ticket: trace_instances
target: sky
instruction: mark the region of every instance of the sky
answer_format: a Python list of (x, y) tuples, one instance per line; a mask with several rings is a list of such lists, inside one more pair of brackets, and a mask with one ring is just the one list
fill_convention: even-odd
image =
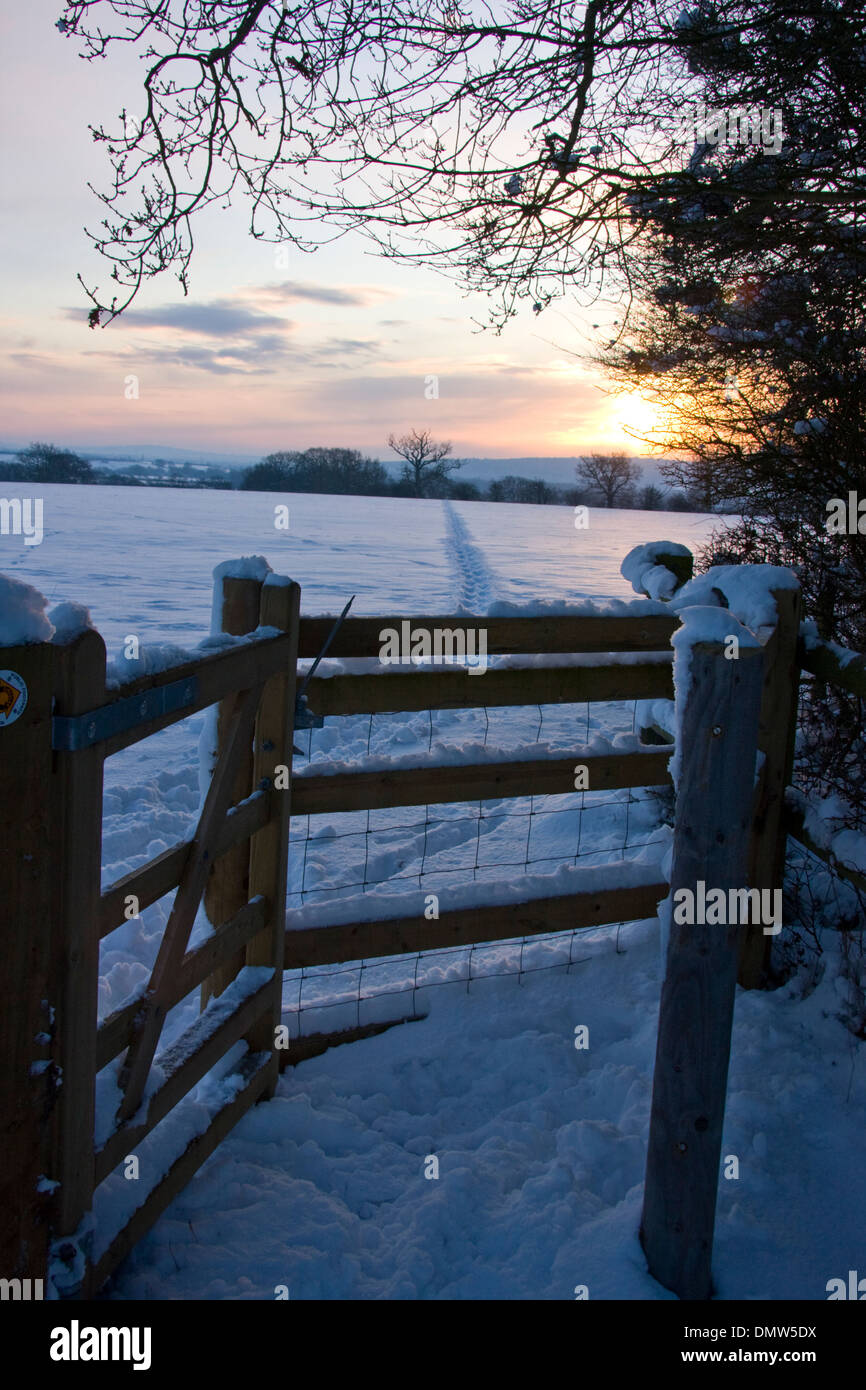
[(110, 125), (124, 105), (133, 111), (140, 88), (139, 63), (129, 51), (92, 64), (78, 57), (79, 42), (56, 31), (61, 0), (28, 0), (28, 5), (5, 8), (0, 24), (5, 73), (0, 98), (2, 145), (0, 447), (15, 447), (39, 439), (70, 447), (167, 446), (245, 456), (314, 445), (351, 446), (388, 461), (387, 435), (424, 427), (451, 444), (454, 457), (569, 456), (596, 449), (645, 454), (649, 450), (624, 431), (652, 423), (652, 411), (637, 395), (615, 396), (603, 376), (579, 358), (595, 337), (590, 313), (565, 299), (536, 318), (528, 307), (499, 337), (479, 330), (486, 303), (431, 270), (384, 261), (365, 238), (355, 233), (310, 255), (250, 238), (245, 206), (208, 211), (199, 223), (188, 296), (170, 273), (145, 286), (129, 311), (102, 330), (87, 328), (88, 300), (76, 277), (105, 286), (107, 272), (83, 230), (97, 226), (104, 212), (87, 181), (104, 190), (110, 173), (108, 158), (89, 133), (87, 124)]

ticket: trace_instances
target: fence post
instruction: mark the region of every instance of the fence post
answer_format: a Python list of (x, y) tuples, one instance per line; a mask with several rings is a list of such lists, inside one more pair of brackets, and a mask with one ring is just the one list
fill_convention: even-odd
[[(711, 1292), (711, 1260), (720, 1152), (741, 928), (737, 925), (678, 924), (673, 911), (661, 997), (644, 1198), (640, 1235), (651, 1275), (684, 1299), (707, 1299)], [(758, 641), (729, 614), (724, 615), (728, 633), (739, 637), (739, 659), (726, 660), (722, 641), (692, 644), (687, 690), (679, 688), (684, 676), (681, 652), (688, 647), (700, 615), (720, 610), (685, 609), (682, 628), (674, 635), (678, 703), (684, 697), (678, 742), (679, 769), (671, 883), (671, 904), (684, 901), (677, 891), (688, 888), (697, 902), (700, 880), (707, 890), (746, 887), (763, 662)]]
[[(51, 851), (59, 873), (60, 909), (55, 920), (53, 938), (53, 966), (57, 1004), (57, 1037), (61, 1082), (56, 1110), (56, 1174), (60, 1182), (56, 1212), (58, 1237), (72, 1237), (92, 1205), (95, 1175), (94, 1136), (103, 791), (103, 752), (97, 747), (55, 753), (55, 775), (52, 792), (55, 802), (56, 835)], [(88, 629), (55, 648), (55, 714), (63, 716), (82, 715), (105, 701), (106, 649), (101, 635)]]
[[(268, 899), (269, 909), (267, 927), (246, 946), (246, 965), (275, 967), (273, 1006), (252, 1028), (245, 1039), (253, 1052), (270, 1051), (272, 1056), (271, 1076), (265, 1095), (272, 1097), (279, 1077), (279, 1057), (275, 1047), (275, 1031), (281, 1018), (286, 925), (285, 921), (295, 698), (301, 591), (300, 586), (292, 581), (266, 580), (262, 587), (260, 621), (263, 626), (272, 626), (291, 633), (292, 638), (286, 671), (270, 679), (263, 690), (256, 727), (254, 754), (254, 786), (267, 782), (278, 800), (272, 820), (250, 840), (250, 897), (260, 893)], [(283, 767), (289, 774), (289, 782), (276, 789), (277, 769)]]
[[(784, 825), (785, 790), (792, 776), (798, 707), (799, 677), (798, 643), (801, 614), (801, 593), (799, 589), (773, 590), (777, 613), (776, 625), (765, 647), (765, 668), (759, 728), (758, 747), (765, 755), (754, 819), (749, 878), (749, 886), (771, 890), (783, 888), (787, 837)], [(765, 983), (768, 976), (773, 937), (764, 935), (761, 927), (751, 927), (743, 933), (738, 981), (744, 988), (756, 988)]]
[[(215, 928), (227, 921), (247, 903), (249, 890), (249, 851), (247, 842), (243, 842), (231, 849), (214, 863), (204, 895), (204, 905), (209, 920)], [(222, 575), (215, 580), (217, 590), (215, 597), (221, 617), (220, 630), (234, 636), (244, 635), (255, 630), (259, 624), (262, 580), (258, 578), (237, 578)], [(237, 955), (223, 964), (201, 985), (201, 1006), (203, 1010), (211, 996), (220, 994), (230, 984), (244, 964), (244, 953), (242, 949)], [(242, 758), (232, 793), (233, 804), (247, 797), (253, 788), (253, 756), (251, 747), (249, 753)], [(217, 719), (217, 750), (221, 751), (225, 742), (226, 725), (233, 709), (233, 697), (220, 703)]]
[(57, 904), (57, 862), (46, 858), (46, 845), (50, 842), (53, 805), (51, 731), (54, 650), (50, 641), (0, 649), (0, 838), (0, 898), (5, 906), (0, 957), (0, 1055), (3, 1059), (0, 1074), (0, 1278), (42, 1278), (47, 1274), (49, 1198), (36, 1192), (39, 1176), (51, 1172), (45, 1137), (56, 1097), (57, 1070), (52, 1055), (51, 933)]

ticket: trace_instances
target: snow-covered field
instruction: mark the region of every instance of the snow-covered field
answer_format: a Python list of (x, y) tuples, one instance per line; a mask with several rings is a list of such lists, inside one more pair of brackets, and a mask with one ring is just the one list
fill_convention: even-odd
[[(579, 1283), (595, 1298), (667, 1298), (647, 1275), (637, 1239), (659, 985), (658, 923), (654, 922), (428, 959), (286, 977), (285, 1003), (303, 1032), (416, 1013), (426, 1018), (284, 1072), (277, 1099), (247, 1116), (129, 1259), (112, 1287), (119, 1298), (272, 1298), (285, 1285), (293, 1298), (572, 1298)], [(213, 566), (229, 558), (258, 553), (302, 584), (305, 613), (337, 612), (354, 592), (353, 613), (447, 613), (459, 605), (482, 614), (492, 603), (634, 599), (618, 567), (632, 546), (658, 538), (698, 546), (709, 530), (708, 518), (681, 514), (593, 511), (588, 530), (575, 530), (570, 509), (265, 494), (50, 486), (43, 489), (45, 538), (38, 547), (0, 536), (0, 569), (32, 584), (50, 600), (84, 603), (118, 663), (127, 637), (191, 648), (209, 629)], [(721, 1183), (715, 1264), (720, 1298), (824, 1298), (826, 1281), (863, 1263), (866, 1184), (856, 1165), (864, 1088), (856, 1041), (839, 1024), (835, 956), (805, 1000), (799, 987), (739, 998), (723, 1152), (740, 1157), (740, 1179)], [(498, 893), (524, 876), (657, 858), (667, 838), (654, 796), (639, 790), (319, 817), (293, 828), (289, 916), (335, 910), (347, 893), (462, 891), (475, 881)], [(313, 764), (401, 754), (454, 762), (473, 751), (565, 753), (600, 740), (625, 748), (634, 737), (634, 704), (334, 719), (297, 739)], [(190, 833), (199, 803), (198, 744), (205, 718), (200, 714), (107, 761), (103, 855), (106, 884)], [(164, 899), (106, 939), (101, 958), (100, 1013), (110, 1012), (146, 980), (171, 903)], [(97, 1208), (104, 1221), (135, 1205), (135, 1185), (116, 1175), (103, 1184)], [(212, 1076), (198, 1089), (189, 1123), (213, 1102), (220, 1081)], [(196, 998), (172, 1012), (166, 1042), (195, 1015)], [(144, 1171), (167, 1158), (155, 1137), (139, 1149)], [(102, 1123), (110, 1114), (114, 1078), (102, 1076)], [(290, 530), (275, 529), (274, 507), (290, 505)], [(573, 1046), (579, 1023), (590, 1026), (589, 1050)], [(424, 1177), (430, 1154), (439, 1159), (439, 1178)], [(5, 496), (26, 495), (21, 485), (3, 484)]]

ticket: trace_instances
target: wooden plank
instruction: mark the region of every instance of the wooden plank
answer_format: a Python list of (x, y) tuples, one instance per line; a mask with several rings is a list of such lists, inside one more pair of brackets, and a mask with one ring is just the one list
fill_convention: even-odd
[(286, 630), (294, 639), (286, 674), (271, 678), (263, 690), (255, 731), (253, 784), (268, 783), (277, 799), (278, 813), (268, 826), (251, 840), (249, 852), (249, 893), (267, 895), (271, 912), (264, 930), (247, 945), (245, 959), (247, 966), (273, 966), (275, 974), (271, 992), (271, 1005), (245, 1036), (251, 1052), (273, 1050), (272, 1075), (267, 1094), (272, 1095), (279, 1080), (279, 1056), (275, 1046), (276, 1031), (281, 1019), (289, 838), (291, 807), (291, 780), (279, 787), (292, 768), (297, 659), (296, 650), (301, 598), (301, 587), (295, 583), (264, 583), (261, 593), (260, 624)]
[(843, 878), (861, 893), (866, 895), (866, 876), (838, 859), (834, 854), (817, 842), (806, 828), (804, 813), (799, 809), (786, 804), (783, 819), (786, 833), (796, 840), (799, 844), (824, 861), (838, 877)]
[[(94, 1183), (93, 1149), (99, 949), (99, 919), (103, 793), (103, 755), (100, 746), (76, 752), (56, 752), (52, 791), (57, 807), (57, 834), (49, 851), (60, 867), (60, 907), (54, 926), (56, 950), (58, 1061), (62, 1077), (57, 1106), (56, 1178), (61, 1182), (57, 1198), (57, 1236), (72, 1235), (91, 1206)], [(104, 641), (96, 631), (87, 629), (67, 644), (56, 645), (55, 714), (72, 717), (90, 710), (104, 698), (106, 657)]]
[[(268, 900), (259, 898), (245, 905), (229, 922), (223, 924), (198, 947), (186, 953), (172, 982), (168, 997), (170, 1008), (199, 985), (225, 960), (234, 956), (262, 929), (269, 910)], [(97, 1070), (101, 1069), (133, 1041), (135, 1019), (144, 1002), (144, 992), (129, 1003), (115, 1011), (101, 1022), (97, 1035)]]
[[(801, 615), (801, 590), (784, 589), (774, 591), (777, 613), (776, 625), (764, 648), (765, 665), (757, 747), (764, 753), (759, 800), (754, 813), (748, 882), (751, 887), (774, 889), (783, 887), (786, 839), (783, 821), (786, 788), (793, 775), (800, 673), (798, 652)], [(753, 925), (743, 932), (738, 980), (743, 988), (763, 987), (769, 979), (772, 937), (764, 935), (762, 927)]]
[(244, 1083), (241, 1090), (216, 1113), (206, 1130), (192, 1141), (161, 1181), (148, 1195), (97, 1262), (88, 1270), (85, 1297), (93, 1297), (124, 1258), (167, 1208), (229, 1132), (260, 1097), (267, 1085), (271, 1055), (247, 1054), (236, 1069)]
[(102, 1182), (128, 1153), (134, 1152), (135, 1148), (247, 1031), (263, 1012), (268, 1012), (273, 991), (273, 982), (269, 981), (241, 1002), (219, 1027), (210, 1032), (190, 1051), (190, 1043), (194, 1043), (196, 1030), (207, 1015), (199, 1015), (197, 1022), (184, 1032), (159, 1058), (159, 1065), (165, 1076), (158, 1088), (149, 1096), (145, 1117), (119, 1125), (95, 1154), (96, 1184)]
[(802, 668), (822, 680), (846, 690), (862, 698), (866, 698), (866, 656), (856, 653), (843, 665), (840, 657), (829, 644), (821, 642), (815, 646), (801, 645), (800, 664)]
[[(252, 896), (249, 887), (249, 848), (247, 843), (240, 843), (214, 863), (205, 888), (204, 905), (209, 921), (215, 923), (226, 921)], [(253, 578), (237, 579), (216, 579), (215, 607), (221, 616), (221, 631), (238, 637), (258, 628), (262, 582)], [(224, 963), (203, 983), (201, 997), (202, 1009), (213, 994), (218, 994), (235, 978), (243, 963), (243, 952)], [(234, 777), (232, 801), (242, 800), (253, 788), (253, 750), (251, 742), (238, 764)], [(230, 696), (219, 705), (217, 731), (217, 751), (224, 749), (232, 714), (232, 701)], [(286, 662), (291, 658), (287, 651)]]
[[(580, 653), (667, 650), (680, 620), (674, 615), (614, 616), (544, 616), (495, 618), (461, 615), (412, 616), (412, 629), (482, 629), (486, 632), (487, 649), (490, 654)], [(378, 657), (382, 644), (381, 632), (387, 629), (401, 630), (406, 614), (395, 616), (346, 618), (328, 651), (329, 658)], [(298, 656), (303, 659), (316, 657), (336, 622), (336, 616), (301, 618)]]
[[(419, 911), (414, 915), (377, 921), (286, 931), (285, 968), (341, 963), (542, 934), (655, 917), (659, 901), (667, 895), (667, 884), (659, 880), (639, 885), (537, 899), (527, 902), (449, 910), (437, 921), (427, 921), (423, 915), (423, 895), (419, 895)], [(617, 871), (611, 865), (611, 878)]]
[(667, 661), (659, 661), (636, 665), (626, 664), (493, 670), (473, 675), (464, 670), (429, 669), (407, 672), (384, 670), (362, 675), (342, 675), (329, 678), (312, 677), (306, 692), (311, 710), (323, 716), (435, 709), (491, 707), (673, 697), (672, 669)]
[[(51, 731), (54, 655), (50, 642), (0, 649), (0, 669), (14, 672), (24, 681), (27, 702), (17, 719), (0, 728), (0, 899), (4, 917), (0, 958), (0, 1057), (0, 1153), (0, 1270), (5, 1278), (47, 1278), (48, 1216), (46, 1196), (36, 1193), (40, 1174), (57, 1177), (51, 1166), (51, 1145), (45, 1141), (56, 1123), (56, 1057), (50, 1013), (56, 981), (51, 977), (52, 935), (58, 907), (58, 862), (45, 848), (50, 845), (56, 800), (52, 771)], [(6, 699), (18, 703), (25, 697), (7, 692)], [(31, 1071), (35, 1061), (42, 1068), (37, 1076)]]
[(388, 1031), (394, 1027), (424, 1020), (425, 1015), (413, 1015), (406, 1017), (387, 1021), (370, 1023), (347, 1029), (324, 1033), (316, 1033), (292, 1038), (290, 1048), (281, 1050), (279, 1054), (280, 1071), (322, 1054), (332, 1048), (364, 1040)]
[[(152, 860), (117, 880), (102, 894), (100, 909), (100, 938), (108, 935), (125, 920), (125, 909), (127, 898), (134, 895), (138, 900), (140, 912), (176, 887), (182, 876), (189, 857), (191, 842), (185, 841), (166, 850)], [(230, 809), (217, 838), (214, 856), (217, 860), (234, 846), (245, 842), (268, 823), (274, 811), (275, 802), (271, 791), (259, 790), (234, 809)]]
[(254, 717), (261, 691), (256, 688), (240, 693), (237, 697), (217, 770), (212, 779), (200, 818), (191, 853), (166, 926), (142, 1005), (136, 1016), (135, 1035), (119, 1078), (119, 1085), (124, 1094), (118, 1111), (119, 1120), (127, 1120), (138, 1109), (169, 1005), (173, 981), (182, 960), (212, 862), (216, 835), (230, 803), (238, 766), (248, 754)]
[[(707, 1299), (711, 1292), (711, 1260), (721, 1139), (741, 929), (736, 925), (685, 925), (672, 920), (660, 1009), (641, 1234), (651, 1276), (684, 1299)], [(763, 665), (761, 648), (741, 646), (738, 660), (725, 660), (723, 643), (692, 646), (689, 688), (682, 717), (682, 747), (671, 881), (672, 896), (684, 888), (696, 895), (698, 882), (723, 890), (746, 886)], [(731, 617), (731, 632), (739, 626)]]
[(226, 651), (204, 656), (161, 672), (142, 677), (111, 691), (107, 700), (104, 691), (100, 700), (90, 708), (100, 708), (132, 695), (193, 676), (198, 679), (198, 697), (187, 706), (144, 721), (132, 729), (122, 731), (103, 740), (97, 745), (106, 757), (188, 717), (192, 714), (231, 695), (234, 691), (262, 684), (274, 674), (285, 669), (290, 648), (287, 635), (266, 638)]
[(628, 787), (659, 786), (671, 783), (668, 769), (669, 753), (638, 752), (629, 754), (571, 756), (567, 758), (432, 767), (426, 766), (347, 774), (295, 777), (293, 787), (293, 811), (295, 815), (319, 814), (388, 807), (485, 800), (527, 795), (558, 795), (574, 793), (576, 764), (588, 768), (588, 790), (594, 791)]

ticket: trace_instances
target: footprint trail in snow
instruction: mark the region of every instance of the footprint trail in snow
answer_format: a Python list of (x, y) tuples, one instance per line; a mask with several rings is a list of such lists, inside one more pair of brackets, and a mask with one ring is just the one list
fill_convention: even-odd
[(456, 572), (455, 593), (455, 603), (473, 613), (484, 613), (494, 598), (495, 576), (485, 560), (482, 550), (474, 543), (464, 522), (451, 503), (446, 501), (443, 505), (448, 526), (446, 549), (449, 561)]

